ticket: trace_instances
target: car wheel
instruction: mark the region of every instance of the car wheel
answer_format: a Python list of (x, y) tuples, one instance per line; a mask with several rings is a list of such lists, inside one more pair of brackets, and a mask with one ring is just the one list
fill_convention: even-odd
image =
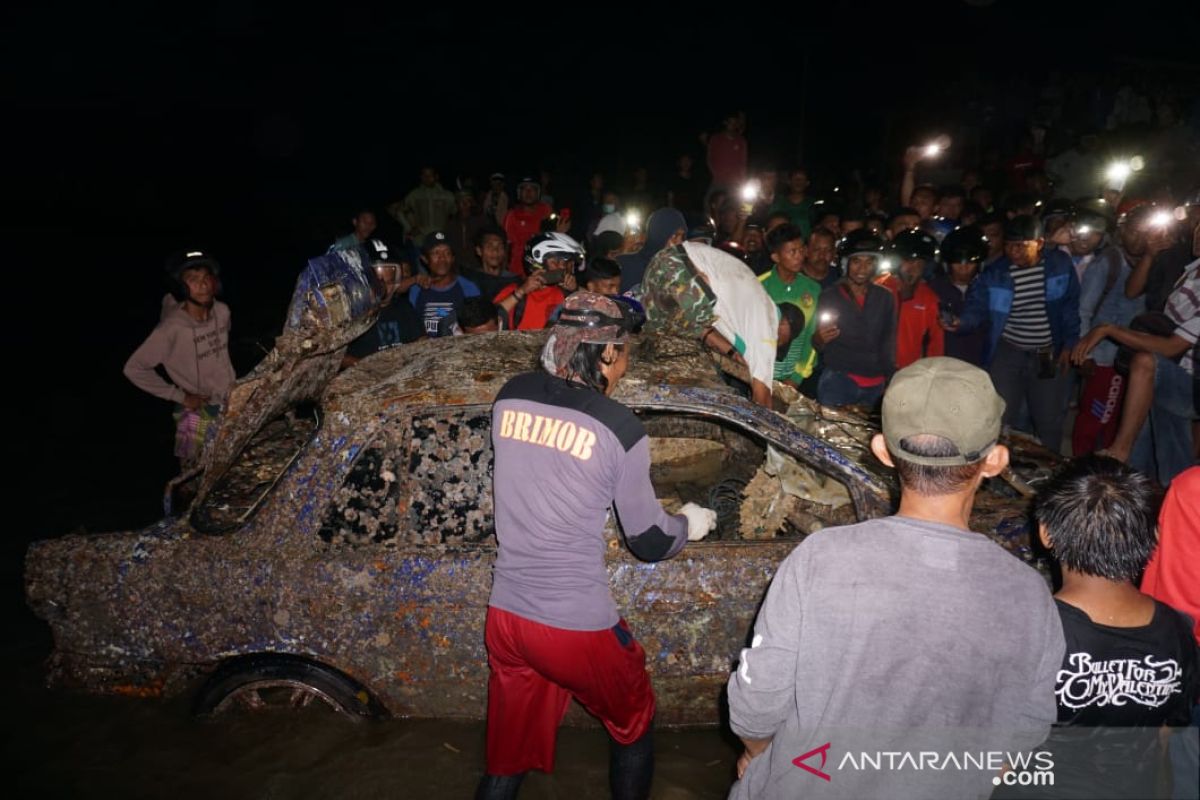
[(298, 657), (273, 654), (261, 654), (234, 659), (222, 665), (209, 677), (196, 696), (194, 710), (198, 714), (222, 714), (232, 712), (259, 711), (275, 708), (306, 708), (315, 705), (325, 707), (353, 721), (386, 716), (386, 712), (374, 697), (357, 682), (335, 669), (320, 663)]

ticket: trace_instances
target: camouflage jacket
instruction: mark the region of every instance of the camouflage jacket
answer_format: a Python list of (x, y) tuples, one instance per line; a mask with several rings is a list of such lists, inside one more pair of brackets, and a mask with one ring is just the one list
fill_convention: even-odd
[(699, 337), (716, 322), (715, 295), (690, 262), (682, 245), (663, 249), (654, 256), (647, 268), (642, 281), (642, 301), (646, 316), (645, 330), (691, 337)]

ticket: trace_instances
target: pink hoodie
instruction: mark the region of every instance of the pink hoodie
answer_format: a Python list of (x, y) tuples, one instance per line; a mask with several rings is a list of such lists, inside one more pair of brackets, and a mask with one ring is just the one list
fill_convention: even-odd
[[(229, 307), (220, 301), (215, 301), (208, 320), (199, 323), (185, 311), (182, 303), (164, 303), (162, 318), (150, 335), (129, 358), (124, 367), (123, 373), (135, 386), (155, 396), (178, 403), (183, 401), (185, 392), (208, 397), (210, 403), (217, 404), (224, 400), (236, 377), (228, 352), (228, 343), (231, 317)], [(164, 381), (154, 368), (161, 364), (174, 384)]]

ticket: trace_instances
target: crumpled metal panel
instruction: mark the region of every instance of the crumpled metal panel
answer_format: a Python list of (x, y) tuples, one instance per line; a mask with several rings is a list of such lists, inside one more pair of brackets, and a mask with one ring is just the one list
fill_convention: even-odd
[(289, 307), (285, 329), (291, 331), (307, 329), (322, 330), (337, 330), (356, 320), (372, 317), (384, 291), (373, 271), (365, 265), (357, 248), (328, 253), (309, 260), (307, 265), (298, 278)]
[(217, 433), (202, 455), (203, 474), (197, 492), (197, 502), (205, 498), (261, 427), (297, 403), (316, 399), (337, 373), (346, 346), (371, 327), (376, 317), (380, 287), (372, 271), (364, 268), (356, 250), (334, 252), (311, 260), (298, 278), (285, 327), (273, 350), (251, 372), (234, 385), (220, 417)]

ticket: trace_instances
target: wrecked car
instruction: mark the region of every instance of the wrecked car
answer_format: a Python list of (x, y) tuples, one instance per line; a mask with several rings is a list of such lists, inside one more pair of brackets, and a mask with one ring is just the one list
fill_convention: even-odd
[[(344, 347), (371, 324), (377, 288), (352, 253), (314, 258), (298, 282), (284, 330), (271, 354), (234, 387), (215, 440), (208, 444), (198, 472), (181, 476), (169, 486), (166, 518), (145, 530), (64, 536), (31, 544), (24, 569), (28, 604), (53, 629), (54, 647), (48, 665), (50, 684), (100, 692), (157, 697), (192, 692), (198, 712), (321, 703), (350, 716), (484, 718), (487, 671), (483, 632), (494, 556), (490, 406), (499, 388), (514, 374), (535, 368), (545, 334), (513, 332), (426, 340), (376, 354), (338, 373)], [(691, 500), (718, 511), (718, 529), (668, 562), (644, 563), (630, 555), (610, 521), (607, 559), (613, 595), (645, 649), (662, 725), (717, 724), (720, 693), (776, 567), (804, 536), (818, 529), (891, 513), (896, 498), (893, 477), (868, 453), (871, 421), (795, 398), (775, 411), (754, 405), (730, 389), (713, 359), (692, 340), (644, 336), (633, 339), (629, 371), (614, 396), (641, 416), (651, 440), (653, 484), (669, 511)], [(1031, 560), (1023, 487), (1052, 469), (1054, 457), (1027, 441), (1014, 448), (1015, 475), (982, 489), (972, 526), (1021, 558)]]

